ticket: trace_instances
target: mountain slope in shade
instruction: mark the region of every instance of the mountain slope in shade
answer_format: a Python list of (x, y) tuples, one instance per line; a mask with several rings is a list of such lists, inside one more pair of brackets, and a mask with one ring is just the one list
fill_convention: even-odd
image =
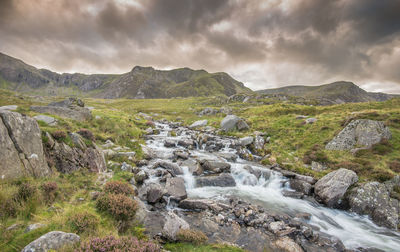
[(38, 69), (12, 57), (0, 53), (0, 88), (9, 89), (15, 91), (26, 92), (43, 95), (83, 95), (91, 97), (106, 98), (162, 98), (198, 96), (224, 95), (228, 96), (239, 93), (252, 93), (252, 91), (225, 73), (209, 73), (203, 70), (194, 70), (187, 68), (176, 69), (167, 71), (157, 70), (151, 67), (144, 67), (136, 66), (130, 72), (118, 75), (108, 74), (95, 74), (89, 75), (77, 73), (71, 74), (67, 73), (59, 74), (46, 69)]
[(326, 84), (318, 86), (288, 86), (280, 88), (260, 90), (256, 92), (260, 94), (269, 95), (284, 95), (296, 97), (301, 97), (306, 99), (315, 100), (319, 101), (322, 104), (337, 104), (355, 102), (382, 101), (390, 99), (396, 96), (383, 93), (374, 93), (368, 92), (362, 89), (358, 86), (351, 82), (340, 81), (335, 83)]

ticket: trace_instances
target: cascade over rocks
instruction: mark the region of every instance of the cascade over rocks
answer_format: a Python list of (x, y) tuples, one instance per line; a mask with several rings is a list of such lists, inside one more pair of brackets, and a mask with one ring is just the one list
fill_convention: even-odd
[(32, 176), (39, 177), (49, 175), (51, 172), (47, 164), (42, 145), (41, 132), (37, 123), (34, 119), (15, 112), (11, 112), (1, 109), (0, 114), (0, 179), (16, 178), (26, 176)]
[(358, 181), (358, 177), (355, 172), (344, 168), (341, 168), (328, 174), (321, 178), (315, 185), (315, 193), (318, 199), (328, 206), (331, 207), (338, 207), (341, 205), (343, 197), (349, 187), (354, 184)]
[(370, 148), (371, 146), (380, 142), (385, 139), (391, 139), (392, 136), (389, 128), (382, 123), (384, 122), (362, 119), (351, 121), (337, 136), (336, 136), (324, 147), (328, 150), (350, 150), (358, 146), (362, 146), (366, 148)]

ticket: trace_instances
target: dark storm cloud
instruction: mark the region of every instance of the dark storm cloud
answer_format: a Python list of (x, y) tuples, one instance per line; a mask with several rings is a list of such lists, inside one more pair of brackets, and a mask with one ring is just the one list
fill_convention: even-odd
[[(349, 80), (374, 89), (400, 90), (400, 0), (273, 0), (269, 1), (243, 0), (153, 0), (146, 1), (110, 0), (53, 1), (38, 0), (0, 0), (0, 51), (22, 59), (29, 63), (59, 71), (102, 72), (127, 72), (135, 65), (150, 65), (161, 68), (184, 67), (201, 68), (211, 71), (226, 71), (256, 89), (288, 84), (319, 84), (342, 79)], [(376, 88), (381, 82), (384, 87)]]

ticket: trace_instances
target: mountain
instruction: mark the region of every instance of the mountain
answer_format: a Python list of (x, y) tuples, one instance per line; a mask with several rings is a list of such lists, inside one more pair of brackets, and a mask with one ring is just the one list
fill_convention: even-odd
[(288, 86), (279, 88), (271, 89), (258, 90), (257, 93), (264, 95), (283, 95), (295, 97), (299, 97), (310, 100), (315, 100), (322, 104), (337, 104), (355, 102), (382, 101), (384, 101), (397, 96), (383, 93), (376, 93), (368, 92), (362, 89), (358, 86), (351, 82), (340, 81), (335, 83), (326, 84), (318, 86)]
[(237, 81), (225, 73), (209, 73), (204, 70), (194, 70), (187, 68), (183, 68), (166, 71), (161, 70), (157, 70), (151, 67), (146, 67), (136, 66), (130, 72), (122, 74), (92, 74), (90, 75), (78, 73), (71, 74), (67, 73), (60, 74), (46, 69), (38, 69), (10, 56), (0, 53), (0, 88), (40, 95), (80, 95), (101, 98), (133, 98), (137, 99), (150, 98), (162, 98), (198, 96), (224, 95), (229, 96), (240, 93), (253, 93), (250, 89), (245, 87), (241, 82)]

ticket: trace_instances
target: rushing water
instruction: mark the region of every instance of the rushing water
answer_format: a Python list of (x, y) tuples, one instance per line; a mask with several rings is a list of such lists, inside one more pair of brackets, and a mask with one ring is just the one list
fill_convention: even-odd
[[(370, 247), (377, 248), (387, 251), (400, 251), (400, 234), (390, 230), (376, 225), (367, 217), (344, 211), (327, 208), (310, 201), (292, 198), (283, 196), (282, 191), (286, 189), (283, 185), (288, 180), (276, 171), (269, 171), (265, 177), (261, 176), (259, 179), (242, 167), (247, 165), (251, 165), (253, 169), (258, 169), (267, 170), (263, 166), (243, 160), (239, 158), (235, 163), (231, 162), (231, 173), (236, 182), (236, 187), (206, 187), (196, 188), (195, 183), (195, 178), (191, 173), (189, 167), (181, 166), (184, 172), (183, 176), (189, 198), (203, 198), (219, 200), (225, 199), (230, 196), (234, 196), (250, 203), (259, 205), (270, 211), (283, 212), (293, 217), (297, 213), (305, 212), (311, 214), (312, 216), (308, 223), (319, 228), (320, 231), (339, 238), (347, 248), (353, 249), (361, 247), (366, 248)], [(167, 148), (163, 145), (165, 140), (168, 139), (177, 141), (189, 137), (190, 131), (183, 131), (181, 136), (173, 137), (168, 137), (169, 126), (165, 124), (157, 124), (157, 127), (161, 130), (161, 134), (153, 136), (153, 140), (147, 141), (147, 146), (156, 152), (158, 157), (167, 159), (173, 156), (173, 150), (180, 148)], [(216, 153), (207, 152), (201, 149), (191, 150), (191, 155), (199, 159), (203, 158), (211, 160), (222, 160)], [(219, 152), (234, 152), (234, 150), (227, 148), (231, 139), (222, 139), (226, 147)]]

